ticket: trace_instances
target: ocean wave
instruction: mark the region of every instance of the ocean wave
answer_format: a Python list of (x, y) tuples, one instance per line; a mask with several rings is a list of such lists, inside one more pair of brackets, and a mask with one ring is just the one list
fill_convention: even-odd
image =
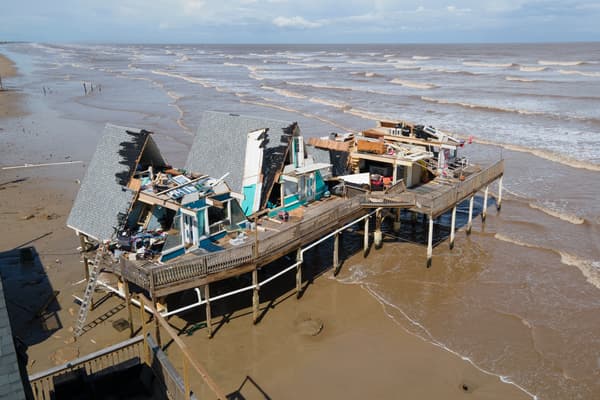
[(363, 76), (368, 78), (379, 77), (384, 77), (383, 75), (373, 72), (352, 72), (349, 74), (357, 76)]
[(422, 96), (421, 100), (428, 102), (446, 105), (454, 105), (466, 108), (497, 112), (514, 113), (525, 115), (548, 115), (547, 113), (536, 111), (524, 110), (511, 108), (469, 103), (465, 102), (455, 101), (443, 99), (438, 99)]
[(389, 96), (394, 96), (395, 94), (390, 92), (380, 91), (373, 89), (362, 89), (355, 87), (340, 86), (336, 85), (301, 82), (286, 81), (285, 84), (292, 86), (299, 86), (312, 88), (319, 89), (323, 89), (345, 91), (353, 91), (362, 93), (366, 93), (382, 95)]
[(583, 65), (587, 63), (584, 61), (562, 61), (544, 60), (540, 60), (539, 59), (538, 64), (548, 66), (574, 66)]
[(351, 64), (360, 65), (379, 66), (386, 66), (390, 64), (387, 62), (376, 62), (362, 61), (352, 60), (348, 60), (347, 63)]
[(532, 82), (536, 82), (536, 80), (523, 78), (519, 77), (511, 76), (507, 76), (506, 75), (505, 80), (510, 81), (525, 82), (530, 83)]
[(483, 75), (483, 73), (474, 72), (470, 71), (462, 70), (457, 70), (449, 69), (441, 67), (419, 67), (419, 71), (420, 70), (424, 72), (433, 72), (444, 73), (462, 75), (470, 76)]
[(354, 130), (350, 128), (344, 126), (336, 122), (317, 115), (312, 114), (304, 112), (300, 110), (287, 107), (283, 106), (279, 104), (267, 103), (243, 98), (240, 96), (239, 102), (245, 104), (251, 104), (266, 107), (297, 114), (305, 117), (311, 119), (318, 120), (325, 123), (347, 132), (354, 132)]
[(272, 91), (282, 96), (292, 98), (302, 99), (306, 99), (307, 97), (308, 96), (295, 92), (289, 91), (284, 89), (272, 87), (271, 86), (261, 85), (262, 90), (263, 89)]
[(369, 111), (352, 108), (348, 108), (343, 110), (344, 113), (358, 117), (364, 119), (371, 121), (390, 120), (390, 118), (385, 116), (381, 114), (376, 114)]
[(428, 60), (432, 58), (428, 56), (427, 56), (412, 56), (412, 59), (417, 60)]
[(397, 69), (405, 71), (417, 71), (422, 70), (422, 67), (417, 66), (408, 64), (396, 64), (398, 63), (391, 65), (396, 69)]
[[(370, 284), (360, 283), (361, 287), (365, 290), (382, 305), (385, 313), (389, 318), (401, 327), (407, 332), (433, 345), (454, 355), (467, 362), (482, 373), (499, 378), (503, 382), (514, 386), (532, 398), (532, 400), (538, 400), (537, 396), (530, 392), (526, 389), (516, 383), (507, 376), (498, 374), (485, 369), (474, 362), (470, 357), (463, 355), (447, 346), (435, 338), (431, 332), (422, 324), (417, 320), (408, 315), (402, 308), (388, 300), (369, 285)], [(387, 308), (397, 311), (414, 329), (410, 329), (398, 320)], [(344, 283), (342, 280), (337, 281)]]
[(575, 70), (559, 70), (560, 75), (561, 74), (570, 75), (578, 75), (588, 77), (600, 77), (600, 72), (587, 72)]
[(324, 84), (312, 83), (302, 82), (298, 82), (286, 81), (285, 83), (292, 86), (299, 86), (310, 87), (320, 89), (329, 89), (347, 91), (352, 91), (355, 90), (351, 87), (334, 85)]
[(337, 68), (328, 65), (322, 64), (308, 63), (294, 62), (288, 61), (287, 64), (290, 65), (297, 66), (301, 66), (306, 68), (317, 69), (325, 70), (329, 70), (333, 71)]
[(313, 97), (308, 100), (311, 102), (328, 106), (342, 110), (346, 110), (351, 108), (352, 107), (348, 104), (343, 102), (333, 100), (325, 99), (314, 97)]
[(513, 238), (510, 237), (501, 233), (496, 233), (494, 236), (495, 239), (522, 247), (538, 249), (543, 250), (552, 250), (540, 246), (529, 243)]
[(543, 67), (524, 66), (520, 66), (519, 70), (523, 72), (540, 72), (544, 71), (548, 69), (548, 67), (542, 66)]
[(576, 255), (562, 251), (558, 251), (561, 257), (561, 262), (566, 265), (573, 266), (579, 269), (585, 277), (588, 283), (593, 284), (596, 288), (600, 289), (600, 261), (592, 261), (584, 259)]
[(392, 83), (407, 87), (418, 89), (432, 89), (438, 87), (437, 85), (428, 83), (423, 83), (405, 80), (403, 80), (395, 78), (390, 81)]
[[(508, 150), (528, 153), (538, 157), (544, 159), (571, 167), (581, 169), (597, 172), (600, 172), (600, 164), (596, 164), (588, 161), (581, 160), (562, 154), (548, 150), (500, 142), (479, 138), (474, 139), (475, 143), (499, 146)], [(459, 138), (465, 139), (463, 136)]]
[(563, 210), (557, 210), (550, 207), (533, 202), (529, 203), (529, 205), (532, 208), (540, 211), (546, 214), (551, 216), (573, 224), (578, 225), (585, 223), (585, 219), (576, 215), (568, 213)]
[(462, 64), (466, 66), (478, 67), (491, 68), (504, 68), (517, 67), (518, 65), (519, 64), (511, 63), (494, 63), (478, 62), (474, 62), (466, 61), (462, 63)]

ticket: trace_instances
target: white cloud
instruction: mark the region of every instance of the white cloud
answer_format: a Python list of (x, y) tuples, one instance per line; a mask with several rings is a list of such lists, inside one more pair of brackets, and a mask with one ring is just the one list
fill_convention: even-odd
[(322, 27), (322, 23), (309, 21), (304, 18), (300, 16), (288, 17), (279, 16), (275, 18), (272, 21), (274, 25), (283, 28), (297, 28), (302, 29), (315, 28)]

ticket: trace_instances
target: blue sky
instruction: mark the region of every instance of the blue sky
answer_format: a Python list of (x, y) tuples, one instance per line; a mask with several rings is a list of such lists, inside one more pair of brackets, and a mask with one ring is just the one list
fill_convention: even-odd
[(43, 42), (211, 43), (407, 43), (600, 41), (600, 2), (585, 0), (538, 0), (473, 0), (456, 2), (440, 0), (423, 1), (365, 0), (307, 0), (301, 1), (281, 0), (92, 0), (9, 0), (2, 6), (0, 17), (0, 40), (19, 40)]

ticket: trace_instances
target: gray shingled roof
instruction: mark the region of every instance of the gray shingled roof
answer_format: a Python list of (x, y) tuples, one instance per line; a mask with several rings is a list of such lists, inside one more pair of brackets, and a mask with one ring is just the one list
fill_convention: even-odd
[(2, 283), (2, 279), (0, 279), (0, 399), (9, 399), (14, 400), (25, 399), (25, 395), (23, 383), (21, 379), (17, 357), (13, 340), (13, 336), (10, 324)]
[[(153, 151), (156, 147), (148, 131), (107, 124), (90, 163), (67, 221), (68, 226), (98, 240), (106, 240), (111, 238), (119, 224), (119, 217), (128, 212), (135, 193), (125, 186), (132, 174), (147, 138)], [(162, 156), (158, 155), (163, 164)]]
[[(260, 129), (269, 128), (265, 142), (265, 160), (270, 164), (268, 172), (272, 172), (273, 178), (278, 169), (283, 168), (285, 154), (284, 149), (287, 151), (289, 140), (297, 123), (271, 119), (251, 117), (219, 112), (208, 111), (203, 113), (199, 128), (193, 142), (192, 147), (185, 165), (185, 170), (206, 174), (217, 178), (228, 172), (231, 173), (226, 179), (233, 191), (242, 192), (243, 168), (244, 170), (247, 134)], [(265, 182), (269, 178), (266, 173)]]

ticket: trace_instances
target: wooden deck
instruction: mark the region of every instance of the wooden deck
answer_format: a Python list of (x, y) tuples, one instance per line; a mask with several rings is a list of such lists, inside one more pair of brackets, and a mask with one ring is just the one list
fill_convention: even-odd
[(257, 241), (255, 231), (246, 231), (247, 238), (245, 242), (239, 245), (228, 244), (228, 237), (218, 244), (223, 246), (223, 250), (198, 255), (189, 253), (170, 264), (158, 264), (154, 262), (121, 260), (120, 268), (113, 268), (114, 273), (121, 274), (129, 281), (151, 292), (156, 296), (162, 296), (242, 274), (263, 266), (299, 248), (317, 240), (357, 218), (366, 214), (370, 208), (402, 208), (418, 213), (430, 215), (435, 218), (476, 193), (503, 175), (505, 162), (501, 160), (493, 164), (469, 175), (462, 181), (436, 179), (430, 182), (410, 189), (392, 190), (385, 192), (365, 192), (345, 198), (333, 197), (312, 203), (308, 206), (301, 207), (293, 212), (289, 221), (282, 222), (272, 219), (262, 218)]
[(158, 297), (242, 274), (267, 264), (293, 251), (322, 237), (367, 212), (361, 205), (358, 198), (347, 199), (336, 197), (332, 197), (311, 204), (307, 207), (301, 207), (298, 211), (303, 214), (301, 219), (294, 220), (294, 214), (288, 222), (276, 223), (267, 219), (263, 221), (256, 241), (254, 231), (247, 231), (248, 238), (246, 243), (236, 246), (230, 246), (223, 250), (200, 255), (189, 254), (180, 258), (177, 262), (169, 264), (159, 264), (148, 262), (121, 260), (122, 274), (120, 268), (113, 268), (114, 272), (121, 274), (129, 281), (145, 289), (152, 291)]

